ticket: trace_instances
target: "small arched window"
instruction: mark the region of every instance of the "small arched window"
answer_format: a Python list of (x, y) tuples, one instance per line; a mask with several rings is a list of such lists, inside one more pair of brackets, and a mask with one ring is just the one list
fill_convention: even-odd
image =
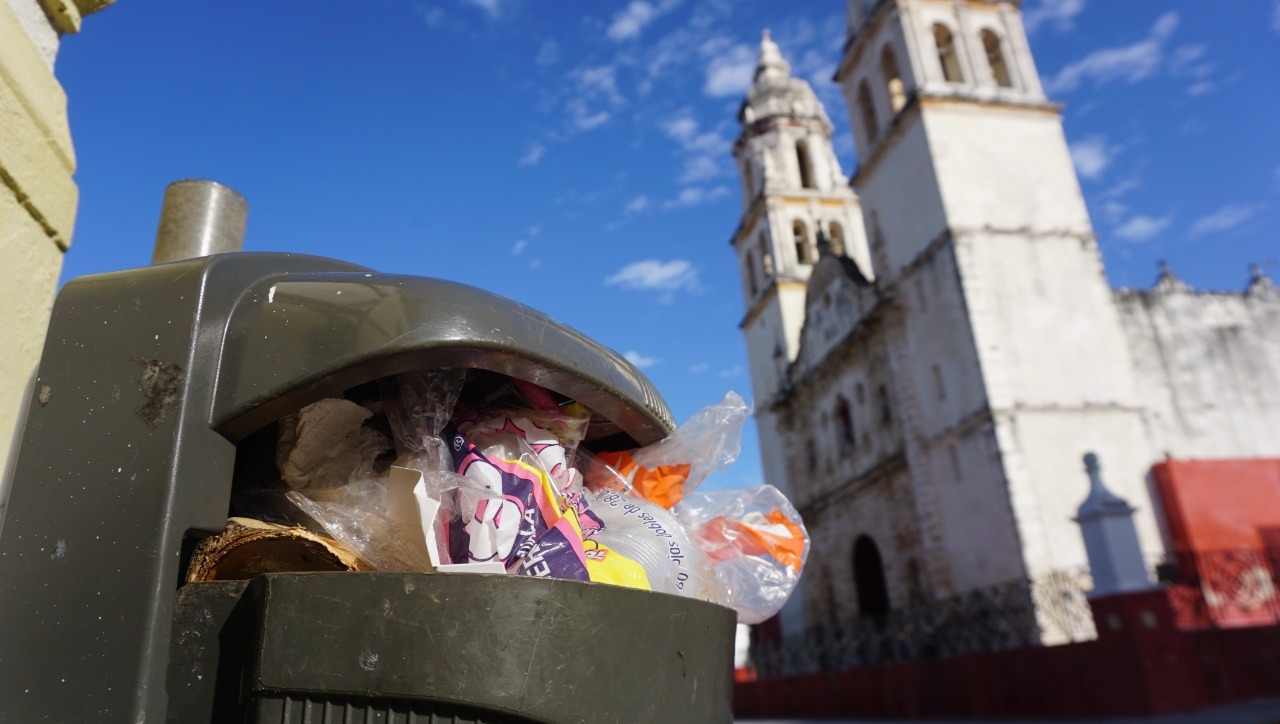
[(891, 113), (896, 114), (905, 106), (906, 100), (905, 88), (900, 76), (896, 59), (891, 47), (886, 46), (882, 52), (880, 66), (890, 101)]
[(805, 141), (801, 140), (796, 142), (796, 154), (801, 184), (802, 188), (811, 189), (816, 188), (809, 150)]
[(852, 414), (848, 402), (841, 396), (837, 398), (835, 409), (835, 417), (838, 427), (839, 441), (843, 450), (852, 450), (856, 445), (856, 438)]
[(944, 24), (938, 23), (933, 25), (933, 33), (940, 62), (945, 80), (952, 83), (962, 83), (964, 79), (952, 33)]
[(763, 276), (766, 280), (772, 278), (774, 271), (773, 259), (767, 237), (763, 232), (759, 236), (759, 245), (761, 257)]
[(832, 253), (838, 256), (843, 256), (845, 253), (845, 246), (843, 230), (840, 223), (832, 221), (829, 225), (829, 242)]
[(805, 224), (802, 220), (795, 220), (793, 223), (793, 238), (797, 262), (801, 264), (807, 264), (811, 263), (811, 258), (809, 238), (807, 228)]
[(853, 554), (853, 569), (859, 613), (863, 617), (879, 619), (888, 613), (890, 606), (883, 562), (877, 546), (871, 538), (865, 534), (859, 536), (855, 542)]
[(981, 31), (981, 39), (992, 75), (997, 85), (1006, 88), (1012, 88), (1012, 83), (1008, 68), (1002, 51), (1000, 38), (995, 32), (989, 29)]
[(887, 425), (892, 423), (892, 411), (890, 405), (889, 396), (886, 388), (883, 384), (877, 387), (877, 399), (879, 407), (880, 419), (882, 424)]
[(752, 251), (748, 251), (745, 260), (745, 265), (748, 281), (749, 293), (753, 296), (758, 292), (758, 282), (755, 269), (754, 254)]
[(879, 131), (879, 123), (867, 82), (864, 78), (859, 84), (858, 93), (858, 102), (863, 124), (868, 141), (874, 141)]

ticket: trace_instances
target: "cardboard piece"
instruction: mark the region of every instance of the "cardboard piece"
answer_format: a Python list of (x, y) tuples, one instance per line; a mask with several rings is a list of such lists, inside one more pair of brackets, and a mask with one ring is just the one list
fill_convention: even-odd
[(441, 564), (440, 544), (447, 539), (447, 533), (437, 516), (441, 503), (428, 494), (423, 476), (420, 471), (396, 466), (391, 466), (387, 491), (387, 512), (388, 516), (411, 531), (416, 531), (425, 539), (432, 569), (439, 572), (460, 573), (506, 573), (505, 566), (499, 562), (479, 562), (456, 564)]

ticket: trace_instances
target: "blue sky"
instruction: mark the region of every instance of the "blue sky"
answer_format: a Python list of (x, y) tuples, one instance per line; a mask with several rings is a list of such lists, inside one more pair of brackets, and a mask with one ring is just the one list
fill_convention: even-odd
[[(625, 353), (652, 378), (680, 421), (732, 389), (750, 395), (744, 346), (738, 325), (744, 311), (737, 269), (728, 241), (741, 213), (739, 184), (730, 155), (738, 105), (750, 77), (762, 28), (769, 27), (797, 75), (810, 79), (836, 125), (836, 148), (847, 175), (856, 163), (843, 100), (831, 79), (844, 39), (843, 1), (641, 0), (625, 3), (548, 0), (327, 0), (318, 2), (123, 0), (86, 20), (83, 34), (65, 37), (55, 70), (68, 92), (81, 195), (77, 226), (62, 278), (148, 264), (164, 186), (179, 178), (214, 178), (242, 192), (251, 203), (245, 250), (302, 252), (341, 258), (388, 272), (443, 277), (478, 286), (525, 302)], [(1023, 8), (1040, 74), (1052, 98), (1063, 102), (1066, 131), (1113, 285), (1149, 286), (1161, 258), (1197, 289), (1240, 290), (1251, 262), (1280, 277), (1280, 0), (1129, 2), (1027, 0)], [(740, 462), (714, 484), (745, 485), (761, 482), (755, 431), (749, 425)]]

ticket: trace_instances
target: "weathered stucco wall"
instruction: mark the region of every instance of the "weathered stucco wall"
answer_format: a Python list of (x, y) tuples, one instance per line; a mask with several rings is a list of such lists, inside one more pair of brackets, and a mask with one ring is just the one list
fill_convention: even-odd
[[(75, 160), (67, 118), (65, 93), (52, 72), (61, 34), (78, 32), (82, 15), (104, 7), (111, 0), (6, 0), (0, 3), (0, 328), (5, 340), (0, 346), (0, 462), (0, 470), (6, 466), (18, 416), (41, 351), (63, 255), (70, 244), (78, 194), (74, 181)], [(0, 505), (7, 493), (0, 489)]]
[(1155, 450), (1179, 458), (1280, 457), (1280, 293), (1268, 278), (1258, 275), (1243, 294), (1197, 293), (1167, 273), (1152, 290), (1121, 290), (1114, 295), (1127, 338)]

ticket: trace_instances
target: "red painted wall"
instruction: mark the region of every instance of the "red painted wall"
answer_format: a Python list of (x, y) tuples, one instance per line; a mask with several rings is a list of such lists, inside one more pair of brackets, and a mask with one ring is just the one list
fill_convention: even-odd
[(1254, 459), (1250, 460), (1168, 460), (1153, 466), (1153, 474), (1167, 522), (1171, 543), (1185, 590), (1179, 590), (1178, 607), (1183, 627), (1221, 627), (1266, 625), (1280, 622), (1280, 601), (1276, 596), (1277, 565), (1280, 560), (1280, 459)]
[(1167, 520), (1174, 550), (1178, 552), (1199, 552), (1262, 547), (1264, 529), (1280, 530), (1280, 459), (1203, 460), (1170, 460), (1156, 464), (1152, 469)]
[(1165, 594), (1159, 590), (1111, 597), (1093, 602), (1100, 639), (1090, 642), (886, 665), (788, 678), (736, 683), (734, 709), (736, 718), (1054, 718), (1157, 715), (1280, 695), (1280, 626), (1192, 631), (1178, 630)]

